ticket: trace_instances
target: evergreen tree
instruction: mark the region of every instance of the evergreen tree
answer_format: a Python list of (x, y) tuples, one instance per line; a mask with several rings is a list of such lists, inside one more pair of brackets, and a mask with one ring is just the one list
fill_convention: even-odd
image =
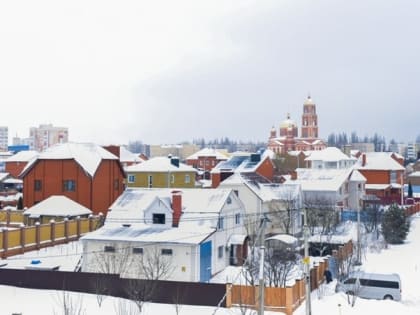
[(384, 214), (382, 220), (382, 233), (386, 242), (392, 244), (401, 244), (406, 238), (409, 231), (410, 224), (409, 219), (404, 210), (396, 204), (392, 204), (389, 208)]

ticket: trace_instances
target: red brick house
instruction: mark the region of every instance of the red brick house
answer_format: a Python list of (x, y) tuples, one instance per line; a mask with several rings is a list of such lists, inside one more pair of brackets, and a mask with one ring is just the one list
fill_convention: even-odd
[(123, 191), (124, 172), (117, 157), (108, 151), (98, 145), (89, 143), (64, 143), (53, 146), (41, 153), (25, 167), (20, 176), (23, 180), (23, 203), (25, 207), (30, 207), (39, 202), (53, 195), (63, 195), (77, 202), (90, 209), (97, 215), (100, 211), (105, 215), (109, 207)]
[(355, 167), (367, 180), (365, 187), (366, 189), (366, 194), (370, 195), (374, 195), (379, 198), (383, 204), (388, 204), (394, 202), (401, 203), (402, 199), (402, 190), (404, 182), (404, 174), (405, 168), (402, 166), (403, 160), (401, 156), (394, 153), (384, 152), (370, 152), (361, 154), (358, 162)]
[(18, 178), (20, 174), (28, 163), (30, 161), (38, 155), (38, 151), (21, 151), (5, 160), (5, 172), (9, 173), (11, 177), (16, 178)]
[(202, 177), (205, 179), (209, 179), (210, 175), (209, 174), (210, 172), (219, 162), (226, 161), (229, 157), (217, 150), (209, 148), (205, 148), (193, 154), (186, 158), (186, 164), (191, 166), (203, 172), (204, 176)]
[(272, 181), (274, 176), (274, 165), (269, 155), (267, 150), (267, 154), (254, 153), (250, 154), (249, 153), (241, 154), (232, 154), (231, 158), (218, 164), (211, 172), (212, 189), (219, 186), (221, 182), (235, 173), (246, 174), (251, 174), (255, 173), (258, 175), (263, 177), (269, 181)]

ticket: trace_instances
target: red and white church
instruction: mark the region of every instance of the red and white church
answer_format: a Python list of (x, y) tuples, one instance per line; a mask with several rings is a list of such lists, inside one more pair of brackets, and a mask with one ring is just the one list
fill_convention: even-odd
[(303, 105), (302, 123), (301, 132), (301, 137), (298, 137), (298, 126), (294, 121), (290, 119), (290, 114), (287, 114), (287, 119), (280, 123), (279, 132), (278, 137), (275, 127), (271, 129), (267, 148), (279, 155), (285, 154), (290, 151), (304, 151), (321, 150), (327, 147), (327, 145), (322, 139), (318, 138), (318, 118), (316, 112), (316, 106), (309, 95)]

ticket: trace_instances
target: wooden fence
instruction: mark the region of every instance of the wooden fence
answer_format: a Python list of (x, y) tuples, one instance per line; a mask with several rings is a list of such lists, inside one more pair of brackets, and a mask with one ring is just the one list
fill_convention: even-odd
[[(299, 305), (301, 305), (305, 298), (305, 283), (304, 279), (298, 279), (293, 286), (283, 288), (277, 287), (264, 287), (264, 300), (265, 310), (282, 312), (288, 315), (292, 315)], [(230, 307), (235, 306), (241, 308), (258, 308), (259, 286), (247, 286), (227, 284), (226, 307)], [(324, 272), (328, 267), (328, 261), (325, 260), (320, 262), (311, 269), (311, 291), (316, 290), (324, 280)]]
[(47, 224), (36, 224), (33, 226), (26, 226), (22, 225), (17, 228), (13, 229), (3, 227), (0, 231), (0, 257), (3, 258), (23, 253), (28, 251), (35, 250), (45, 247), (56, 245), (79, 239), (84, 234), (95, 230), (101, 225), (102, 221), (99, 216), (91, 216), (88, 218), (79, 218), (72, 220), (65, 220), (61, 222), (56, 222), (52, 221)]

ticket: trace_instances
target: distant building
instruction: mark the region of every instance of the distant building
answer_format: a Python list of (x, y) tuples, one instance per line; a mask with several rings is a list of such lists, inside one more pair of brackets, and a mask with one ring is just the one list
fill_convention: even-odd
[(41, 152), (57, 143), (64, 143), (68, 142), (68, 128), (64, 127), (55, 127), (51, 124), (42, 124), (38, 127), (31, 127), (30, 130), (29, 144), (31, 150), (35, 150)]
[(375, 148), (374, 143), (352, 143), (352, 150), (358, 150), (358, 151), (367, 153), (370, 152), (375, 152)]
[(406, 153), (405, 155), (407, 160), (411, 160), (412, 161), (417, 160), (417, 156), (419, 149), (419, 144), (413, 142), (409, 142), (411, 143), (408, 143), (406, 149)]
[(202, 172), (202, 176), (205, 180), (210, 178), (210, 172), (219, 162), (228, 160), (228, 156), (224, 154), (218, 150), (210, 148), (205, 148), (201, 150), (186, 158), (186, 164), (191, 166)]
[(298, 137), (298, 125), (291, 119), (289, 114), (287, 115), (287, 119), (280, 124), (279, 132), (278, 136), (275, 127), (271, 129), (267, 147), (275, 153), (281, 155), (291, 151), (300, 151), (321, 150), (326, 148), (326, 144), (322, 139), (318, 138), (318, 117), (316, 113), (316, 106), (309, 95), (304, 103), (303, 108), (301, 134), (301, 138)]
[(166, 156), (170, 155), (179, 157), (181, 161), (185, 160), (187, 157), (193, 154), (198, 151), (199, 151), (199, 147), (197, 145), (193, 144), (172, 144), (170, 145), (150, 145), (150, 156), (151, 158), (161, 156)]
[(8, 127), (2, 126), (0, 128), (0, 151), (7, 151), (8, 147)]

